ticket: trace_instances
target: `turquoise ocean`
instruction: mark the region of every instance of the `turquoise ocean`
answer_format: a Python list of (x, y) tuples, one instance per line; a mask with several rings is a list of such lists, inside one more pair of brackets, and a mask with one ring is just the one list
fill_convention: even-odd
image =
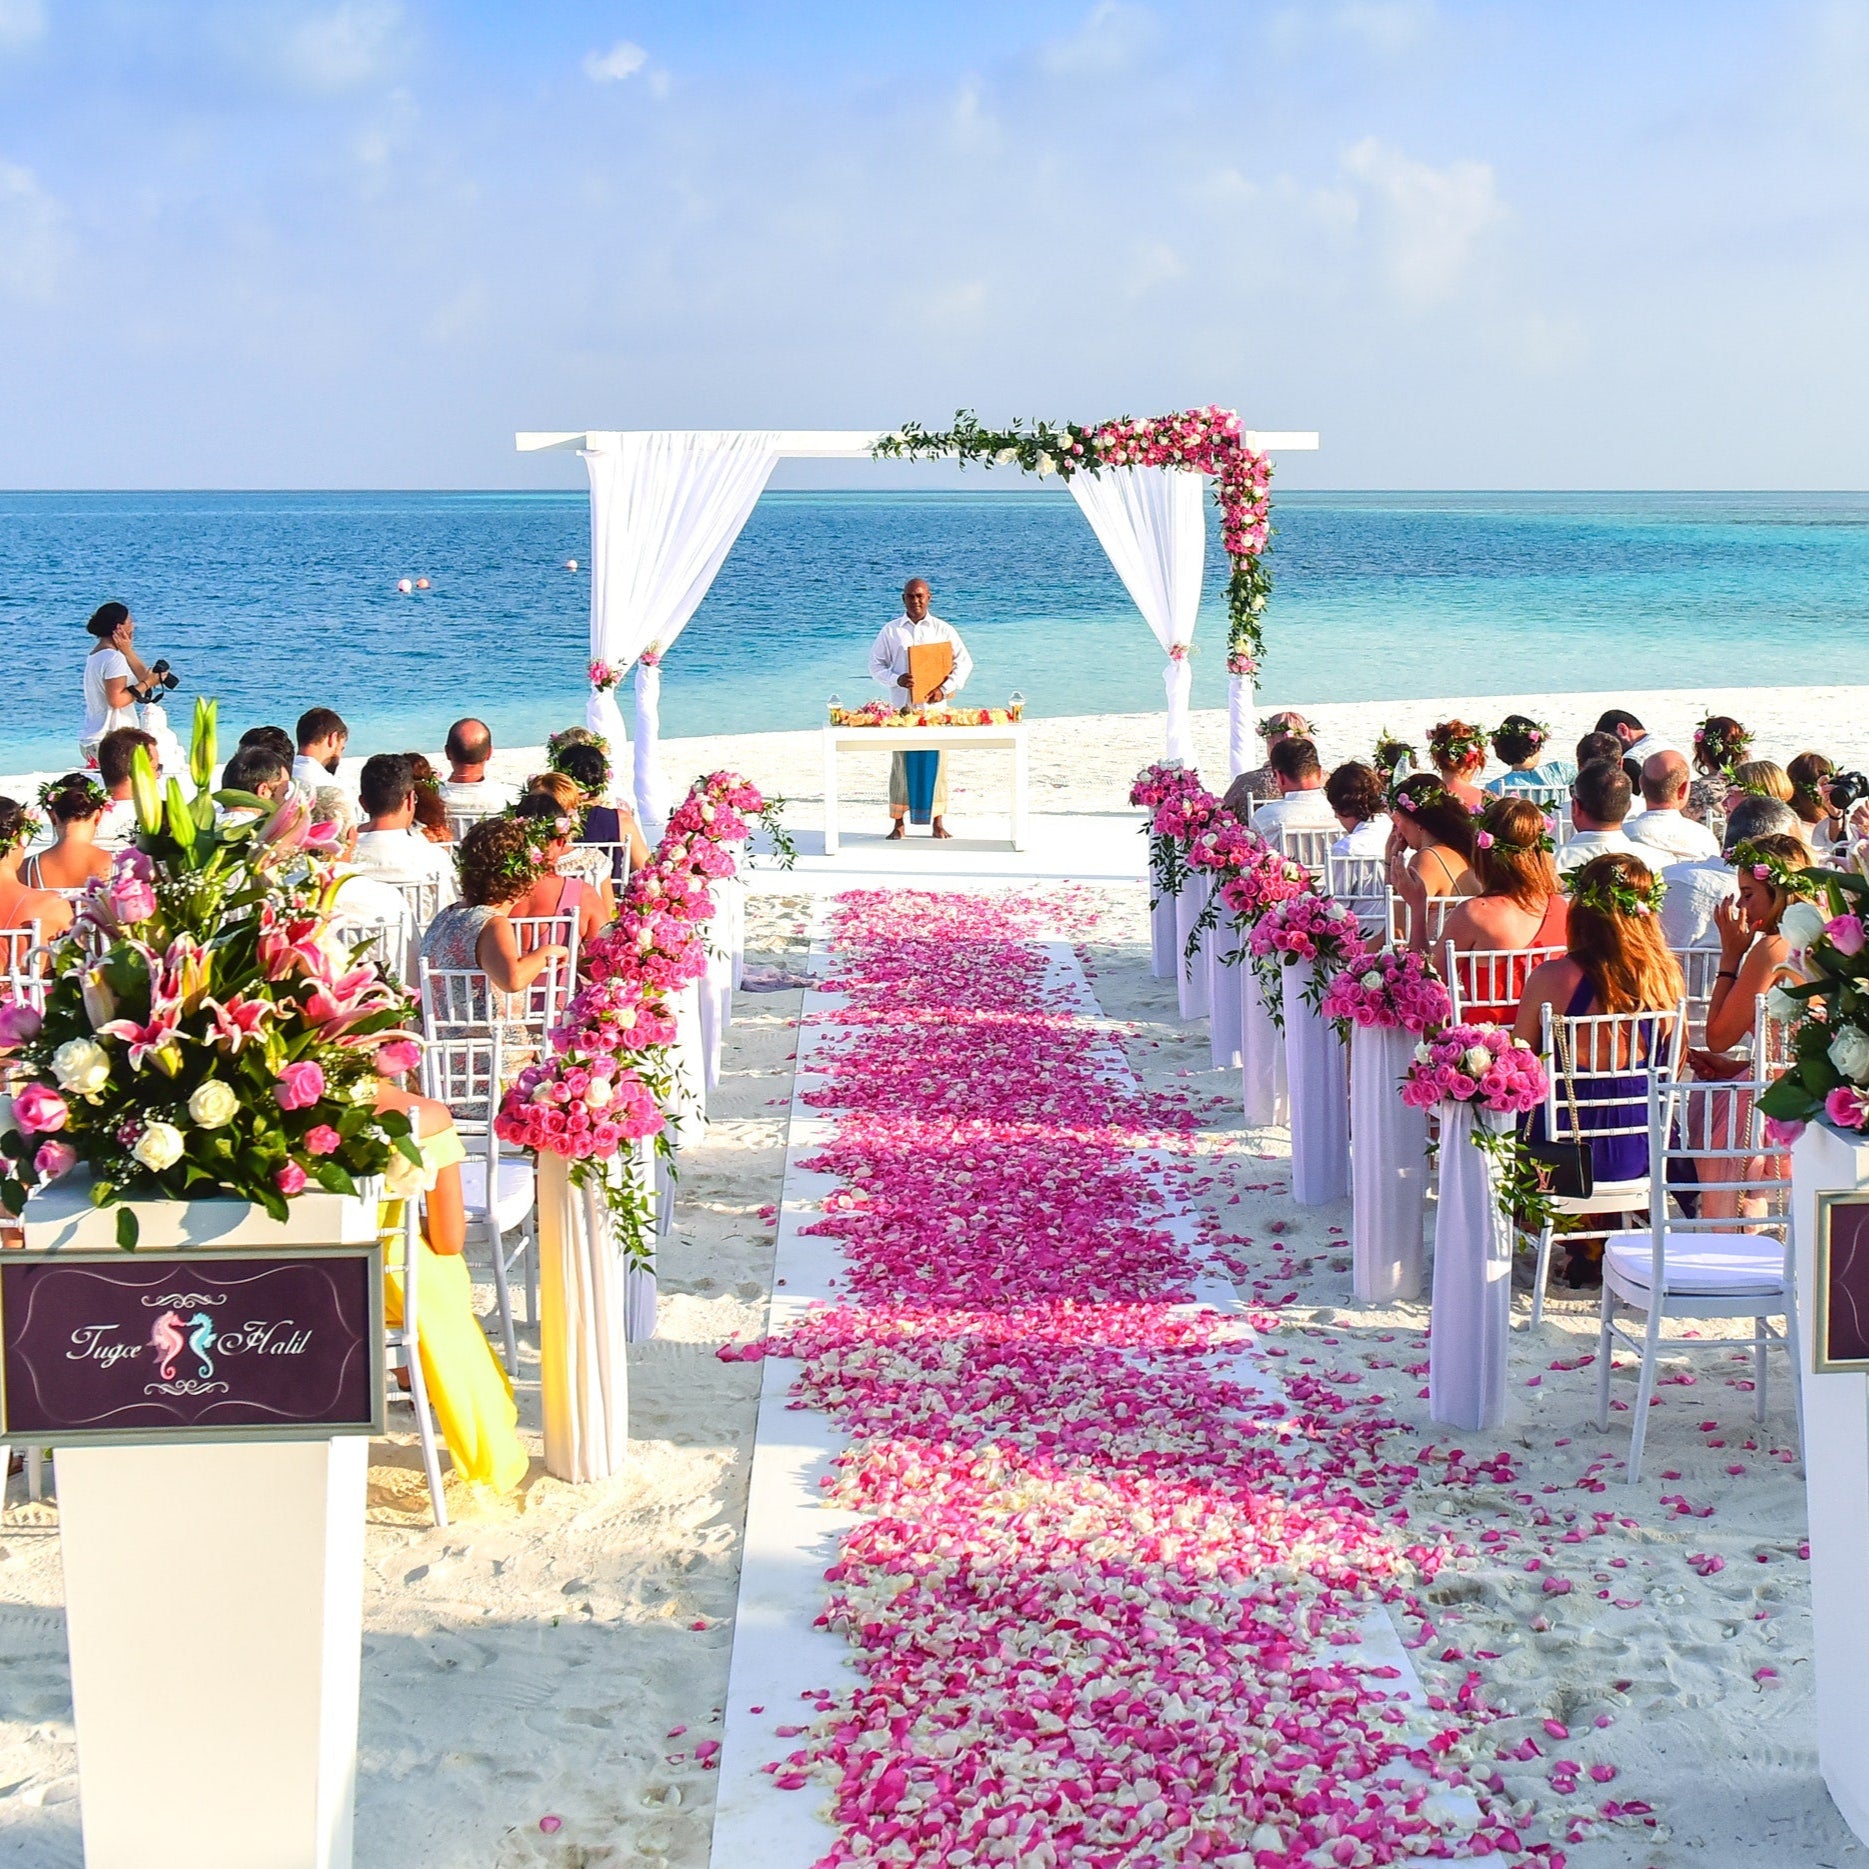
[[(356, 748), (436, 747), (452, 718), (482, 713), (505, 745), (532, 743), (582, 715), (588, 586), (588, 506), (583, 493), (33, 493), (0, 493), (0, 772), (63, 764), (75, 754), (85, 617), (107, 597), (132, 606), (144, 657), (166, 656), (183, 676), (170, 716), (184, 731), (189, 697), (218, 695), (228, 735), (326, 703), (347, 716)], [(1271, 703), (1786, 682), (1869, 683), (1869, 494), (1275, 493), (1274, 595), (1261, 695)], [(930, 579), (937, 612), (965, 632), (978, 668), (969, 696), (985, 704), (1019, 689), (1037, 715), (1147, 710), (1162, 706), (1161, 658), (1076, 507), (1063, 491), (986, 485), (961, 491), (769, 492), (664, 667), (663, 728), (670, 735), (815, 726), (828, 696), (867, 698), (866, 649), (910, 574)], [(1213, 527), (1194, 666), (1196, 705), (1224, 703), (1224, 562)], [(400, 578), (429, 578), (428, 590), (400, 595)]]

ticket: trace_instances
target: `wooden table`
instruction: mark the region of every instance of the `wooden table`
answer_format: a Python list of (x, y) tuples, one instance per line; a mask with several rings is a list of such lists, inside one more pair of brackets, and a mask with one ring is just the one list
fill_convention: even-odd
[(1011, 844), (1014, 851), (1026, 849), (1028, 769), (1025, 723), (1012, 722), (1001, 725), (922, 727), (825, 727), (822, 732), (825, 855), (835, 854), (839, 849), (837, 764), (839, 753), (850, 751), (908, 752), (913, 751), (1003, 750), (1012, 753)]

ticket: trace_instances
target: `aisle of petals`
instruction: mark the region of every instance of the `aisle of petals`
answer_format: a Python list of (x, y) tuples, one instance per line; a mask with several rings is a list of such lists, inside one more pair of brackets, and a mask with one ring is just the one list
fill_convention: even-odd
[(1376, 1601), (1413, 1610), (1416, 1592), (1458, 1548), (1418, 1543), (1397, 1506), (1423, 1469), (1418, 1446), (1390, 1458), (1381, 1404), (1301, 1374), (1274, 1396), (1244, 1373), (1249, 1323), (1190, 1306), (1200, 1265), (1169, 1228), (1144, 1152), (1189, 1118), (1106, 1075), (1101, 1035), (1050, 985), (1030, 912), (1005, 899), (895, 894), (844, 897), (831, 925), (847, 1006), (813, 1103), (835, 1114), (833, 1142), (809, 1164), (843, 1183), (813, 1230), (837, 1236), (849, 1263), (843, 1294), (779, 1346), (802, 1361), (792, 1405), (822, 1410), (852, 1437), (833, 1478), (834, 1502), (862, 1514), (829, 1573), (824, 1621), (852, 1644), (860, 1684), (813, 1696), (816, 1717), (796, 1751), (768, 1766), (780, 1788), (827, 1791), (838, 1839), (824, 1862), (1083, 1864), (1089, 1869), (1194, 1863), (1256, 1869), (1485, 1857), (1561, 1865), (1562, 1852), (1523, 1833), (1497, 1795), (1477, 1674), (1430, 1711), (1396, 1704), (1396, 1671), (1363, 1660), (1358, 1631)]

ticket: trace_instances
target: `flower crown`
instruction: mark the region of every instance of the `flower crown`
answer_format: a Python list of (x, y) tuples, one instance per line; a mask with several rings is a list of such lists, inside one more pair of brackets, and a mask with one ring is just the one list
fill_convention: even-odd
[(1416, 749), (1410, 744), (1391, 737), (1385, 728), (1378, 738), (1372, 756), (1372, 765), (1379, 771), (1391, 773), (1405, 761), (1412, 765), (1416, 758)]
[(1658, 910), (1666, 893), (1666, 884), (1658, 875), (1645, 887), (1635, 884), (1618, 871), (1610, 881), (1582, 882), (1583, 866), (1562, 873), (1561, 885), (1573, 904), (1607, 915), (1619, 912), (1632, 917), (1647, 917)]
[(1310, 729), (1303, 717), (1290, 710), (1282, 710), (1266, 717), (1258, 723), (1257, 730), (1259, 737), (1268, 740), (1276, 736), (1291, 737), (1308, 736)]
[(1734, 849), (1733, 858), (1736, 871), (1750, 871), (1756, 880), (1768, 882), (1775, 888), (1794, 898), (1815, 896), (1818, 889), (1817, 873), (1813, 870), (1792, 868), (1782, 856), (1762, 850), (1752, 840), (1744, 840)]
[(1514, 736), (1529, 742), (1534, 753), (1540, 751), (1550, 738), (1550, 728), (1543, 723), (1529, 722), (1524, 724), (1503, 723), (1493, 731), (1492, 738), (1496, 739), (1502, 736)]
[(74, 776), (51, 780), (40, 787), (37, 796), (40, 806), (49, 812), (56, 800), (79, 798), (83, 799), (84, 809), (76, 815), (87, 816), (104, 809), (110, 802), (108, 793), (102, 785), (88, 777)]
[(1431, 753), (1441, 765), (1463, 765), (1475, 757), (1484, 760), (1487, 748), (1486, 737), (1480, 729), (1459, 721), (1449, 721), (1438, 725), (1429, 732), (1428, 743)]
[[(1472, 813), (1486, 808), (1466, 805), (1437, 781), (1426, 779), (1420, 774), (1415, 774), (1391, 787), (1389, 795), (1389, 803), (1392, 810), (1399, 810), (1414, 816), (1422, 806), (1441, 804), (1453, 805)], [(1401, 789), (1405, 785), (1415, 785), (1416, 791), (1412, 793)]]
[(595, 748), (605, 760), (607, 771), (609, 763), (609, 745), (606, 737), (585, 729), (571, 728), (551, 734), (546, 742), (547, 768), (555, 771), (562, 770), (560, 758), (565, 749), (573, 745), (586, 745)]
[(1529, 843), (1516, 843), (1500, 835), (1481, 829), (1476, 832), (1476, 846), (1480, 849), (1494, 849), (1509, 855), (1553, 854), (1555, 850), (1554, 823), (1547, 817), (1543, 820), (1545, 828)]
[(422, 792), (439, 796), (440, 790), (440, 782), (438, 777), (431, 776), (413, 778), (413, 784), (416, 790)]
[(1731, 734), (1721, 731), (1709, 735), (1708, 730), (1713, 717), (1708, 716), (1694, 729), (1693, 744), (1711, 755), (1722, 770), (1727, 770), (1740, 761), (1752, 745), (1752, 736), (1742, 728)]
[(0, 856), (30, 842), (43, 827), (43, 820), (30, 812), (22, 812), (13, 829), (0, 843)]
[[(504, 853), (490, 868), (488, 874), (498, 884), (509, 886), (517, 893), (524, 893), (541, 874), (540, 841), (529, 834), (521, 845)], [(550, 821), (538, 820), (543, 825)]]

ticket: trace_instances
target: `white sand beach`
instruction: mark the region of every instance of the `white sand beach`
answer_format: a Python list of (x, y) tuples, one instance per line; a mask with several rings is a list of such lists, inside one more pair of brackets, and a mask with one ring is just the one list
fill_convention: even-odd
[[(721, 1735), (760, 1365), (718, 1361), (716, 1350), (763, 1335), (800, 994), (784, 989), (741, 993), (705, 1146), (684, 1162), (676, 1234), (663, 1259), (658, 1335), (630, 1358), (633, 1463), (615, 1482), (577, 1490), (546, 1477), (538, 1460), (537, 1330), (524, 1327), (520, 1397), (534, 1473), (512, 1509), (458, 1502), (453, 1526), (432, 1528), (408, 1414), (372, 1459), (358, 1852), (363, 1869), (708, 1864), (715, 1776), (695, 1746)], [(1437, 1637), (1414, 1658), (1432, 1689), (1478, 1667), (1494, 1704), (1512, 1707), (1501, 1744), (1559, 1718), (1578, 1736), (1567, 1756), (1618, 1764), (1613, 1795), (1654, 1807), (1568, 1850), (1573, 1869), (1700, 1864), (1712, 1869), (1869, 1864), (1830, 1804), (1815, 1771), (1801, 1481), (1782, 1360), (1764, 1425), (1755, 1429), (1737, 1363), (1670, 1359), (1640, 1486), (1621, 1484), (1626, 1415), (1603, 1438), (1590, 1423), (1595, 1300), (1555, 1297), (1538, 1340), (1515, 1336), (1511, 1424), (1467, 1449), (1512, 1454), (1510, 1485), (1422, 1488), (1409, 1503), (1507, 1554), (1439, 1583)], [(1284, 1193), (1288, 1150), (1278, 1133), (1242, 1134), (1232, 1075), (1210, 1072), (1205, 1024), (1177, 1020), (1172, 983), (1149, 978), (1141, 842), (1124, 801), (1130, 777), (1162, 747), (1159, 715), (1032, 721), (1032, 805), (1049, 837), (1096, 816), (1100, 879), (1073, 896), (1095, 989), (1147, 1085), (1227, 1101), (1199, 1135), (1197, 1189), (1242, 1267), (1239, 1290), (1295, 1291), (1274, 1345), (1354, 1378), (1422, 1428), (1425, 1303), (1370, 1310), (1348, 1302), (1347, 1208), (1295, 1210)], [(17, 1479), (0, 1530), (0, 1862), (71, 1869), (80, 1861), (55, 1504), (23, 1504)], [(1782, 760), (1813, 746), (1845, 766), (1869, 766), (1869, 688), (1766, 688), (1320, 705), (1309, 709), (1327, 763), (1365, 754), (1383, 727), (1414, 741), (1449, 714), (1490, 725), (1512, 706), (1550, 723), (1561, 751), (1613, 704), (1683, 745), (1704, 712), (1732, 712), (1754, 731), (1756, 755)], [(725, 765), (786, 796), (808, 851), (821, 793), (817, 735), (799, 732), (666, 741), (670, 781)], [(805, 951), (814, 895), (844, 885), (821, 859), (790, 875), (762, 869), (749, 913), (749, 985), (795, 974)], [(984, 757), (956, 769), (953, 817), (963, 831), (1003, 812), (1003, 779)], [(846, 777), (847, 826), (884, 796), (881, 758)], [(1556, 1807), (1543, 1759), (1500, 1768), (1511, 1793)], [(1203, 770), (1223, 772), (1224, 717), (1194, 717)], [(501, 776), (532, 770), (536, 751), (499, 754)], [(870, 855), (852, 842), (844, 875), (861, 877)], [(1553, 1568), (1576, 1584), (1560, 1597), (1542, 1589)], [(932, 846), (912, 854), (933, 875), (947, 858)]]

